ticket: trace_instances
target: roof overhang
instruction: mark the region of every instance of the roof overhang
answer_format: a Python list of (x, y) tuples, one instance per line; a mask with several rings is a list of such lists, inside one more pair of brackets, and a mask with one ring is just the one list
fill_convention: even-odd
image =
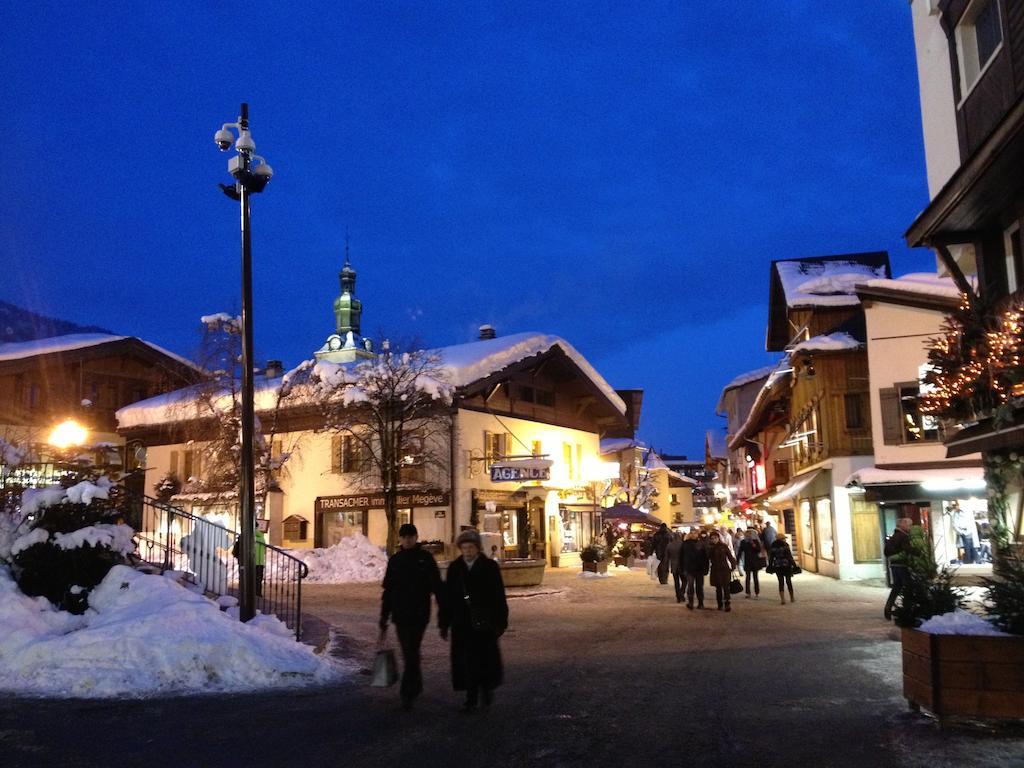
[(987, 419), (974, 425), (964, 428), (945, 441), (948, 459), (978, 452), (985, 452), (1016, 448), (1024, 450), (1024, 409), (1019, 409), (1014, 413), (1010, 423), (996, 427), (992, 419)]
[(959, 304), (959, 298), (947, 297), (933, 294), (919, 293), (875, 286), (859, 285), (857, 289), (857, 295), (862, 300), (872, 300), (885, 303), (949, 313), (956, 309)]
[(1020, 99), (996, 127), (987, 139), (947, 182), (915, 220), (905, 234), (906, 243), (912, 247), (972, 242), (976, 232), (985, 226), (992, 216), (1008, 206), (1019, 193), (1022, 185), (1021, 169), (1024, 165), (1024, 99)]

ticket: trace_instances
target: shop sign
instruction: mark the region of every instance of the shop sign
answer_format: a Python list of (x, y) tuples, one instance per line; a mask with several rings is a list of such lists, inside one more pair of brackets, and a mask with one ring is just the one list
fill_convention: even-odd
[[(319, 513), (336, 511), (380, 509), (385, 507), (385, 496), (381, 493), (369, 493), (367, 494), (351, 494), (317, 498), (315, 504), (315, 511)], [(449, 492), (436, 489), (429, 489), (421, 491), (402, 491), (397, 494), (397, 506), (401, 508), (410, 508), (436, 506), (447, 506), (450, 502), (450, 496)]]
[(444, 510), (435, 510), (434, 514), (434, 518), (441, 519), (446, 517), (446, 511)]
[(516, 461), (498, 462), (491, 465), (490, 470), (490, 478), (492, 482), (513, 482), (546, 481), (550, 480), (550, 470), (553, 462), (546, 460), (527, 459), (523, 461)]

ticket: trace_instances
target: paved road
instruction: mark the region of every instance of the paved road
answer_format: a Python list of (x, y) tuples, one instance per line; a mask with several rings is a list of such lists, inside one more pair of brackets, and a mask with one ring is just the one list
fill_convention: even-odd
[(492, 710), (463, 714), (448, 683), (446, 647), (432, 631), (425, 644), (427, 692), (413, 712), (399, 710), (396, 690), (370, 689), (358, 670), (370, 664), (379, 590), (372, 586), (314, 587), (304, 592), (307, 610), (334, 629), (332, 651), (355, 661), (350, 682), (332, 688), (246, 696), (217, 696), (137, 702), (54, 702), (8, 699), (0, 703), (0, 766), (371, 766), (582, 766), (586, 765), (826, 768), (851, 766), (938, 767), (1024, 766), (1024, 733), (939, 732), (928, 719), (908, 712), (899, 692), (899, 646), (894, 629), (879, 618), (884, 590), (803, 575), (796, 580), (798, 603), (781, 607), (772, 593), (757, 601), (739, 598), (732, 613), (690, 612), (676, 604), (669, 588), (651, 583), (642, 571), (619, 570), (612, 579), (582, 579), (569, 572), (550, 573), (544, 585), (511, 598), (511, 628), (503, 639), (507, 679)]

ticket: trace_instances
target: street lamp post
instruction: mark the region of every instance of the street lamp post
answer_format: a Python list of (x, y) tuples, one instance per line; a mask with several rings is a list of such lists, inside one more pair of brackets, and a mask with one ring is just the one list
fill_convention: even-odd
[[(244, 622), (254, 617), (256, 588), (254, 563), (255, 541), (254, 422), (254, 378), (250, 204), (250, 195), (263, 191), (272, 176), (272, 170), (262, 157), (255, 155), (255, 145), (249, 132), (248, 104), (242, 103), (238, 123), (225, 124), (216, 133), (214, 139), (220, 149), (226, 152), (233, 143), (238, 154), (229, 160), (227, 168), (236, 181), (234, 185), (219, 185), (225, 194), (240, 203), (241, 223), (242, 286), (242, 351), (241, 358), (242, 378), (241, 397), (242, 419), (241, 430), (240, 501), (241, 523), (239, 555), (239, 596), (240, 620)], [(239, 131), (237, 141), (232, 129)]]

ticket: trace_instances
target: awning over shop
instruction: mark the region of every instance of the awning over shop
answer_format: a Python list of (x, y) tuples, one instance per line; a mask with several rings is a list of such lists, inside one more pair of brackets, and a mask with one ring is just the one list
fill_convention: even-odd
[(817, 470), (806, 474), (798, 476), (792, 480), (779, 491), (768, 498), (767, 501), (770, 504), (779, 503), (794, 498), (818, 476), (824, 470)]
[(939, 469), (904, 469), (896, 470), (871, 467), (859, 470), (850, 476), (844, 485), (848, 486), (921, 485), (927, 490), (979, 490), (985, 487), (984, 470), (980, 467), (955, 467)]

